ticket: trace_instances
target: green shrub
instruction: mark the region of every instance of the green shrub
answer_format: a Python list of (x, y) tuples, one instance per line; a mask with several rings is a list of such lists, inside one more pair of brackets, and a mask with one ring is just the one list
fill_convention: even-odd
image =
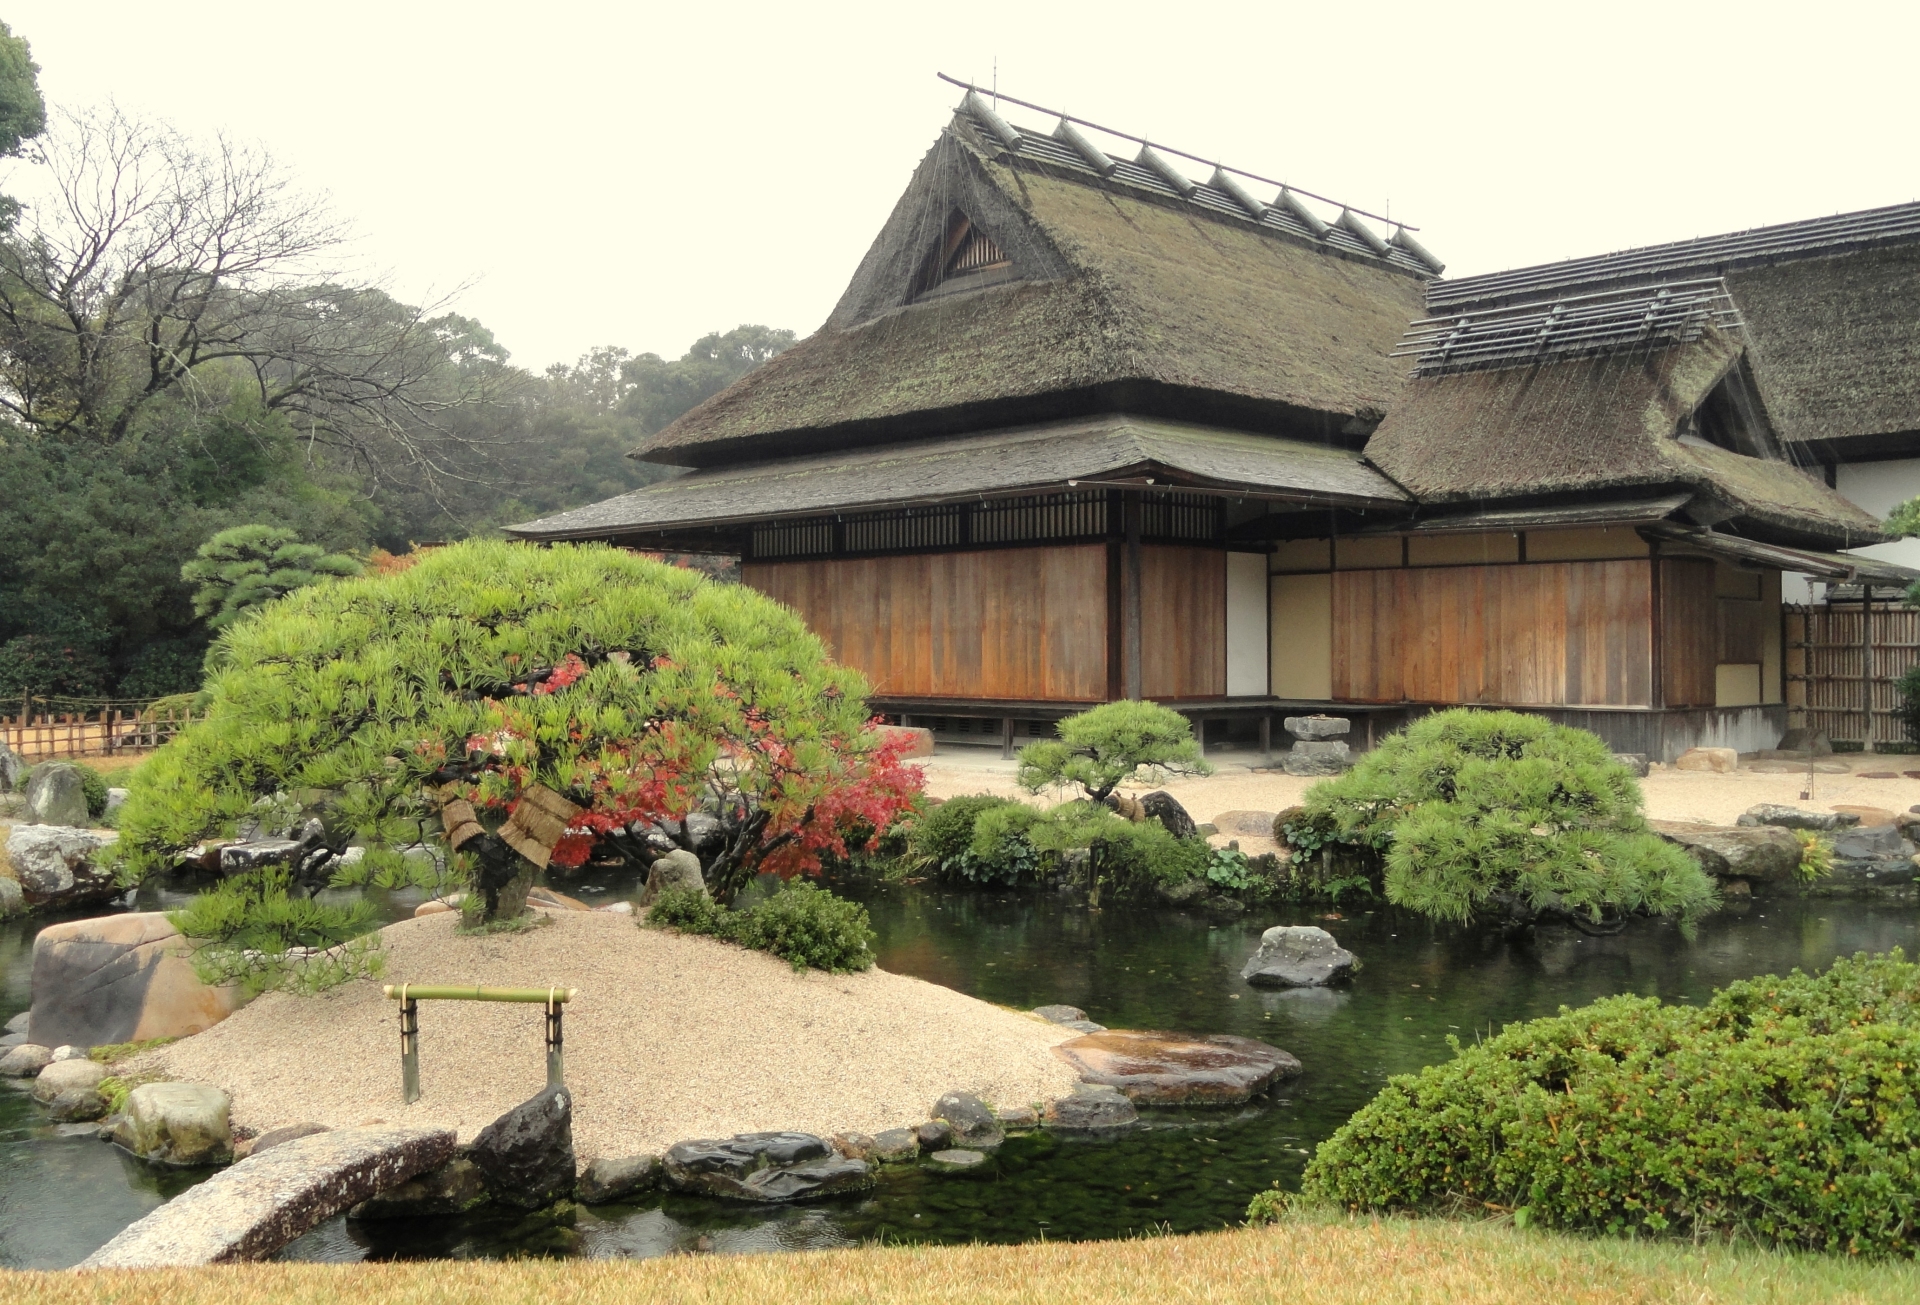
[(789, 962), (797, 972), (811, 967), (839, 975), (872, 967), (874, 935), (867, 910), (805, 880), (786, 881), (777, 892), (746, 910), (730, 910), (695, 888), (665, 891), (649, 909), (643, 925), (716, 937), (745, 947), (766, 951)]
[(101, 773), (84, 763), (74, 762), (74, 767), (79, 772), (83, 794), (89, 817), (96, 821), (104, 816), (107, 804), (109, 783)]
[(1302, 827), (1302, 842), (1341, 842), (1378, 855), (1387, 900), (1440, 919), (1463, 921), (1490, 911), (1524, 919), (1549, 912), (1592, 922), (1637, 913), (1678, 917), (1684, 927), (1718, 904), (1716, 886), (1688, 855), (1647, 830), (1637, 781), (1596, 735), (1521, 713), (1459, 709), (1431, 714), (1388, 738), (1344, 776), (1315, 785), (1304, 797), (1305, 812), (1288, 828)]
[(1801, 847), (1801, 857), (1795, 868), (1795, 875), (1802, 883), (1812, 883), (1831, 875), (1834, 860), (1832, 845), (1813, 830), (1794, 830), (1794, 834)]
[[(234, 876), (196, 895), (186, 907), (169, 913), (169, 920), (193, 947), (192, 963), (203, 983), (240, 982), (255, 990), (284, 986), (312, 989), (323, 988), (379, 968), (374, 943), (362, 941), (376, 928), (377, 912), (372, 903), (360, 898), (347, 905), (336, 905), (290, 893), (290, 873), (280, 866)], [(323, 951), (354, 943), (331, 956), (289, 958), (291, 948)]]
[(1033, 882), (1040, 873), (1040, 855), (1025, 831), (1036, 811), (1022, 802), (985, 794), (956, 797), (938, 805), (916, 820), (908, 841), (914, 861), (942, 878), (982, 884), (1014, 885)]
[(1207, 775), (1213, 770), (1202, 756), (1187, 720), (1174, 711), (1149, 701), (1114, 701), (1060, 720), (1055, 738), (1027, 745), (1019, 752), (1018, 784), (1034, 794), (1051, 788), (1078, 787), (1092, 802), (1103, 803), (1121, 783), (1133, 778), (1161, 777), (1170, 774)]
[(1302, 1198), (1359, 1211), (1509, 1210), (1543, 1226), (1617, 1233), (1742, 1234), (1774, 1245), (1864, 1254), (1914, 1255), (1920, 1210), (1920, 968), (1897, 953), (1837, 961), (1824, 975), (1769, 976), (1729, 985), (1699, 1009), (1625, 995), (1514, 1026), (1471, 1048), (1454, 1041), (1454, 1060), (1395, 1079), (1318, 1149), (1304, 1176)]

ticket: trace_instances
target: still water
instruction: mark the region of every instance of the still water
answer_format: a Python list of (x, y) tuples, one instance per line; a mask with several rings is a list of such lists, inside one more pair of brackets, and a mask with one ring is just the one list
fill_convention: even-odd
[[(1824, 964), (1855, 951), (1920, 950), (1920, 912), (1909, 902), (1765, 900), (1708, 919), (1690, 943), (1673, 926), (1642, 921), (1610, 939), (1551, 929), (1518, 943), (1489, 932), (1449, 928), (1362, 902), (1331, 917), (1326, 908), (1278, 908), (1231, 920), (1153, 907), (1088, 907), (1056, 896), (845, 882), (833, 886), (868, 905), (878, 934), (880, 965), (1015, 1008), (1065, 1001), (1111, 1027), (1239, 1034), (1271, 1041), (1299, 1056), (1306, 1073), (1251, 1108), (1150, 1114), (1144, 1128), (1109, 1141), (1015, 1138), (976, 1172), (950, 1176), (914, 1168), (886, 1171), (874, 1192), (821, 1205), (767, 1210), (676, 1196), (580, 1211), (573, 1226), (499, 1215), (381, 1225), (335, 1219), (288, 1248), (284, 1257), (327, 1260), (545, 1254), (643, 1256), (695, 1249), (723, 1252), (831, 1247), (873, 1241), (966, 1242), (1112, 1238), (1150, 1230), (1199, 1231), (1238, 1223), (1250, 1195), (1276, 1180), (1294, 1187), (1311, 1151), (1390, 1077), (1448, 1057), (1448, 1036), (1467, 1040), (1510, 1022), (1623, 991), (1693, 1002), (1733, 979)], [(56, 1138), (38, 1110), (10, 1091), (0, 1093), (0, 1265), (69, 1265), (192, 1179), (159, 1180), (100, 1141)], [(1360, 956), (1365, 968), (1347, 989), (1259, 992), (1237, 977), (1264, 927), (1282, 923), (1320, 923)], [(14, 925), (0, 940), (0, 1015), (24, 1008), (32, 927)], [(592, 901), (625, 886), (572, 890)]]

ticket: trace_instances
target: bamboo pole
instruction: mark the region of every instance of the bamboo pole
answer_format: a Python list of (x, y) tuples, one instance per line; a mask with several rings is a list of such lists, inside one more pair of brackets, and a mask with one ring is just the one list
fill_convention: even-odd
[(388, 999), (435, 1000), (466, 1000), (545, 1004), (568, 1002), (577, 994), (579, 989), (559, 987), (546, 989), (530, 988), (493, 988), (477, 986), (437, 986), (402, 984), (383, 985), (383, 993)]

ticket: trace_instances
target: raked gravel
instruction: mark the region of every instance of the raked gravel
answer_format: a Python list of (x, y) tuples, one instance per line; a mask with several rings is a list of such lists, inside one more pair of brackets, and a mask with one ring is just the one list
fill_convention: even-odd
[(458, 935), (452, 912), (402, 922), (384, 929), (385, 973), (379, 981), (358, 980), (313, 997), (267, 994), (208, 1031), (149, 1054), (132, 1067), (219, 1086), (231, 1094), (233, 1122), (259, 1131), (311, 1121), (338, 1127), (379, 1124), (453, 1127), (463, 1140), (544, 1086), (544, 1014), (539, 1006), (443, 1001), (420, 1003), (422, 1099), (402, 1104), (397, 1003), (381, 996), (382, 982), (579, 988), (565, 1015), (566, 1080), (573, 1095), (575, 1151), (584, 1160), (659, 1151), (678, 1141), (762, 1130), (878, 1132), (923, 1121), (941, 1093), (963, 1089), (1005, 1107), (1037, 1103), (1070, 1093), (1077, 1076), (1050, 1049), (1077, 1034), (1030, 1015), (997, 1007), (940, 986), (875, 969), (847, 976), (794, 972), (784, 961), (717, 941), (638, 927), (630, 916), (561, 911), (549, 925), (520, 934)]

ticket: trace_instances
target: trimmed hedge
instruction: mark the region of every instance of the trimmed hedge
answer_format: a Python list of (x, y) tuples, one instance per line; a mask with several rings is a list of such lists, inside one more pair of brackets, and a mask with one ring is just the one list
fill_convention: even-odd
[(797, 972), (811, 967), (839, 975), (872, 967), (874, 935), (867, 909), (804, 880), (791, 880), (766, 899), (745, 910), (733, 910), (713, 901), (697, 888), (665, 891), (648, 910), (642, 925), (716, 937), (744, 947), (766, 951), (789, 962)]
[[(1368, 1211), (1511, 1210), (1522, 1220), (1562, 1229), (1692, 1236), (1737, 1234), (1775, 1245), (1873, 1255), (1914, 1255), (1920, 1208), (1920, 969), (1897, 952), (1838, 961), (1817, 978), (1800, 972), (1731, 984), (1701, 1008), (1663, 1005), (1656, 999), (1622, 996), (1508, 1028), (1441, 1065), (1396, 1078), (1319, 1149), (1305, 1172), (1302, 1200)], [(1269, 1216), (1285, 1199), (1266, 1193), (1248, 1213)]]

